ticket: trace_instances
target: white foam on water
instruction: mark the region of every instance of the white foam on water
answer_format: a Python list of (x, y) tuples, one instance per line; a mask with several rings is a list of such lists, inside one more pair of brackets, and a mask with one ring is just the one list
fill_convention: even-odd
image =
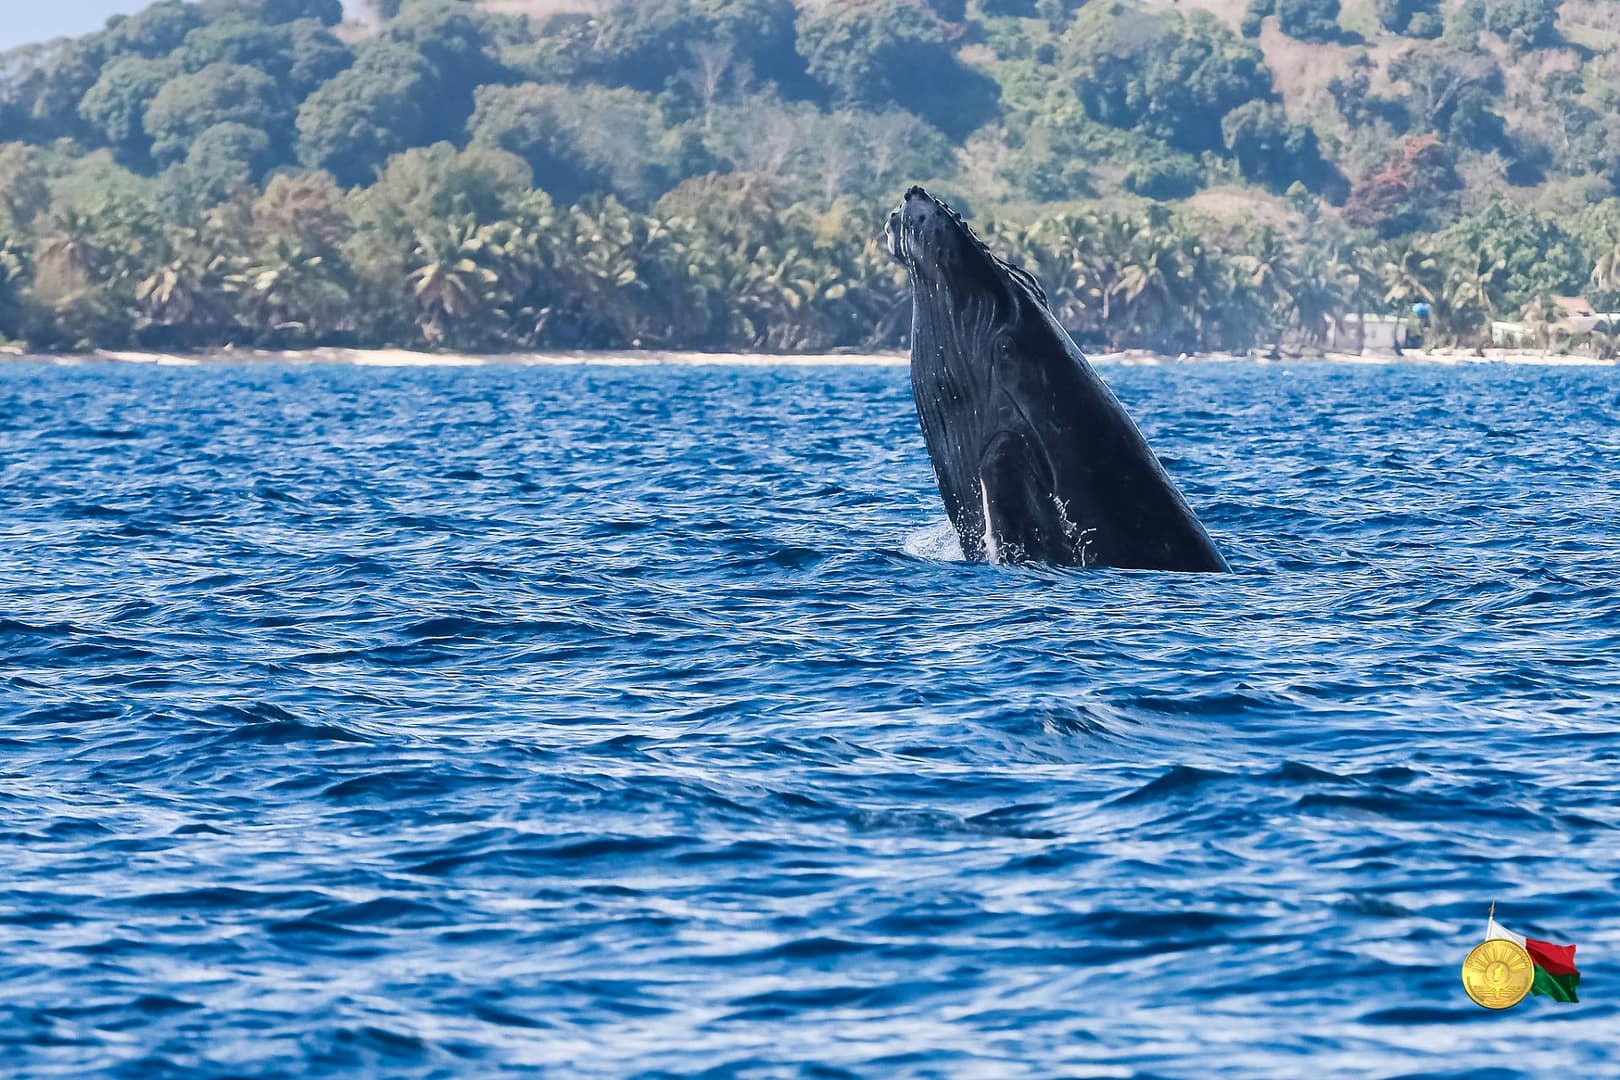
[(956, 532), (949, 520), (943, 520), (932, 525), (914, 531), (908, 534), (903, 544), (903, 551), (911, 557), (932, 561), (961, 562), (966, 560)]

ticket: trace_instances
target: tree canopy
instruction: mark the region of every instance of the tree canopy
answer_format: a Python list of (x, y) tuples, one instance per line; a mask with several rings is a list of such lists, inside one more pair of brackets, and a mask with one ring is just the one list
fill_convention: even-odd
[(1234, 35), (1208, 13), (1127, 9), (1114, 11), (1105, 5), (1083, 10), (1063, 37), (1075, 92), (1090, 117), (1112, 126), (1140, 130), (1178, 149), (1196, 152), (1217, 149), (1221, 143), (1221, 120), (1228, 112), (1248, 102), (1273, 96), (1272, 80), (1260, 51)]
[(498, 0), (382, 0), (374, 18), (344, 26), (340, 0), (161, 0), (94, 33), (0, 54), (0, 334), (45, 346), (361, 341), (486, 348), (649, 343), (802, 349), (896, 341), (905, 328), (897, 274), (874, 237), (887, 203), (919, 180), (967, 207), (1007, 248), (1039, 270), (1066, 320), (1091, 341), (1207, 347), (1318, 333), (1331, 308), (1398, 311), (1420, 298), (1458, 339), (1478, 334), (1486, 321), (1583, 288), (1597, 303), (1620, 305), (1620, 21), (1588, 0), (1248, 0), (626, 0), (548, 5), (538, 14)]

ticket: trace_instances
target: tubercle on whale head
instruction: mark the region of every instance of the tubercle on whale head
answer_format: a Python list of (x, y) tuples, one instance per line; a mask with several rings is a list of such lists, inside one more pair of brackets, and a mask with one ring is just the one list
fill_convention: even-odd
[(907, 190), (899, 206), (888, 217), (884, 231), (889, 254), (907, 268), (916, 282), (947, 285), (956, 290), (978, 287), (1009, 291), (1021, 284), (1044, 306), (1047, 297), (1030, 274), (997, 258), (955, 210), (917, 185)]
[(966, 271), (993, 269), (988, 250), (957, 213), (920, 186), (913, 186), (907, 190), (900, 204), (889, 216), (886, 228), (887, 243), (890, 254), (915, 274), (932, 279), (958, 275)]

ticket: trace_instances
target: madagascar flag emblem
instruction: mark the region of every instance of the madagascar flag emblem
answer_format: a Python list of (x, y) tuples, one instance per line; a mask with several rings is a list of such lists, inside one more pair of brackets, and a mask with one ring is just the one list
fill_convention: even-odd
[(1560, 1002), (1576, 1002), (1579, 973), (1574, 964), (1575, 946), (1554, 944), (1521, 936), (1495, 922), (1493, 903), (1485, 939), (1470, 952), (1463, 965), (1462, 978), (1466, 992), (1477, 1004), (1494, 1009), (1510, 1008), (1531, 993), (1550, 997)]

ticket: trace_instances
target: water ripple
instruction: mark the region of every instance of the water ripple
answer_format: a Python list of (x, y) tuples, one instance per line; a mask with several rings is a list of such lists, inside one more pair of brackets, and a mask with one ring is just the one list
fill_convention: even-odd
[[(1616, 577), (1620, 384), (1613, 369), (1174, 365), (1107, 370), (1238, 571), (1225, 578), (967, 565), (940, 512), (902, 369), (227, 366), (157, 369), (92, 364), (0, 368), (0, 827), (9, 860), (0, 902), (0, 1052), (16, 1076), (440, 1076), (527, 1069), (573, 1076), (1518, 1076), (1613, 1073), (1620, 924), (1620, 577)], [(1516, 930), (1579, 943), (1586, 1001), (1488, 1014), (1462, 999), (1455, 973), (1492, 900)]]

